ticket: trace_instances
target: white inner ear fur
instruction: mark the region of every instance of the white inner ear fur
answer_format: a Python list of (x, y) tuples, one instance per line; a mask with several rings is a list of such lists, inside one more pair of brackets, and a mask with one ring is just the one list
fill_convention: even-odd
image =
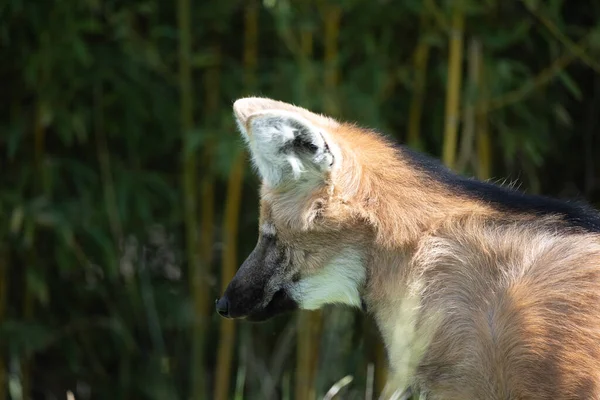
[(357, 307), (361, 306), (360, 288), (364, 285), (366, 278), (366, 272), (362, 256), (359, 252), (352, 249), (347, 249), (337, 256), (324, 268), (314, 275), (306, 277), (291, 286), (288, 291), (292, 299), (296, 301), (301, 309), (312, 310), (318, 309), (327, 304), (344, 304)]
[(304, 118), (293, 112), (281, 110), (267, 110), (252, 114), (248, 119), (248, 132), (243, 128), (242, 124), (238, 121), (240, 129), (248, 144), (252, 155), (253, 161), (265, 183), (270, 186), (276, 186), (286, 179), (291, 178), (297, 180), (301, 178), (307, 180), (323, 178), (324, 174), (332, 169), (339, 155), (339, 151), (329, 139), (327, 133), (320, 129)]

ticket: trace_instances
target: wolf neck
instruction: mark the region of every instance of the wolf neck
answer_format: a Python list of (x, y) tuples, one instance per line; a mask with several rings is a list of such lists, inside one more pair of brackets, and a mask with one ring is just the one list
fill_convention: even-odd
[(420, 305), (421, 301), (419, 283), (415, 271), (410, 268), (412, 259), (415, 253), (416, 248), (406, 248), (402, 250), (391, 250), (373, 249), (367, 265), (368, 281), (364, 296), (367, 312), (373, 315), (383, 339), (391, 370), (387, 381), (392, 384), (394, 389), (405, 389), (411, 384), (421, 360), (426, 352), (432, 336), (435, 332), (435, 324), (424, 318)]

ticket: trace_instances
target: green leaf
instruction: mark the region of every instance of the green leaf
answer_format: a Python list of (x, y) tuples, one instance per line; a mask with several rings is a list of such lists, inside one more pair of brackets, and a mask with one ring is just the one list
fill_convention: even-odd
[(568, 112), (562, 104), (556, 104), (553, 109), (554, 109), (555, 115), (557, 120), (565, 126), (570, 127), (574, 126), (573, 125), (573, 121), (571, 117)]
[(577, 84), (565, 71), (561, 71), (558, 75), (558, 76), (560, 80), (569, 92), (579, 101), (581, 101), (583, 97), (580, 89)]

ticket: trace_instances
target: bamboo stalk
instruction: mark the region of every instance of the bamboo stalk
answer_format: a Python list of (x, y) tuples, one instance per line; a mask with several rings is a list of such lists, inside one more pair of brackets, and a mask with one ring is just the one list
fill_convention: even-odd
[(469, 95), (463, 110), (463, 132), (461, 136), (461, 144), (456, 169), (459, 172), (463, 172), (468, 164), (474, 156), (473, 152), (476, 126), (476, 114), (475, 110), (479, 95), (479, 85), (480, 81), (479, 77), (481, 60), (480, 59), (481, 49), (480, 51), (481, 44), (478, 39), (474, 38), (469, 41), (468, 62), (468, 79)]
[(491, 146), (491, 142), (489, 134), (487, 120), (485, 120), (485, 115), (479, 118), (483, 122), (478, 123), (477, 140), (478, 165), (477, 172), (478, 178), (483, 180), (491, 178), (491, 159), (492, 153)]
[[(210, 289), (209, 285), (213, 258), (214, 236), (215, 195), (214, 184), (215, 178), (211, 167), (214, 150), (214, 144), (210, 139), (205, 146), (203, 158), (204, 172), (200, 178), (200, 231), (198, 251), (199, 263), (199, 269), (195, 278), (193, 289), (191, 294), (193, 305), (195, 320), (193, 327), (193, 335), (195, 342), (194, 370), (204, 370), (204, 355), (206, 343), (206, 326), (211, 314)], [(214, 116), (218, 111), (220, 91), (220, 65), (215, 65), (207, 70), (204, 78), (205, 112), (204, 118), (211, 127), (215, 126)], [(207, 389), (203, 380), (195, 379), (192, 383), (192, 399), (201, 399), (205, 397)], [(214, 50), (219, 60), (220, 49), (217, 45)]]
[[(245, 165), (245, 153), (242, 152), (236, 156), (231, 169), (228, 181), (223, 230), (224, 228), (221, 286), (221, 292), (225, 291), (227, 285), (234, 276), (237, 269), (237, 241), (243, 179)], [(230, 387), (232, 357), (235, 346), (235, 324), (233, 320), (223, 319), (221, 323), (219, 344), (217, 356), (217, 367), (215, 379), (215, 400), (227, 400)], [(256, 80), (256, 70), (258, 55), (258, 6), (255, 0), (249, 0), (246, 7), (244, 25), (244, 72), (245, 84), (247, 88), (254, 88)]]
[[(8, 276), (9, 254), (8, 249), (2, 244), (0, 244), (0, 325), (2, 324), (6, 315), (7, 303), (7, 291), (8, 287), (7, 282)], [(6, 360), (6, 355), (2, 349), (0, 349), (0, 400), (6, 400), (7, 377)]]
[[(200, 225), (200, 233), (201, 231), (199, 246), (200, 260), (202, 268), (203, 282), (203, 291), (195, 294), (201, 294), (195, 301), (199, 301), (197, 310), (201, 311), (201, 317), (208, 317), (210, 312), (208, 302), (208, 288), (209, 277), (211, 273), (210, 268), (212, 264), (213, 256), (214, 223), (215, 207), (214, 175), (210, 172), (206, 172), (201, 181), (201, 198)], [(210, 157), (207, 151), (205, 153), (205, 161), (210, 162)], [(207, 150), (212, 149), (214, 146), (207, 146)]]
[[(36, 111), (34, 127), (34, 160), (36, 168), (38, 172), (42, 172), (42, 163), (44, 154), (46, 133), (43, 122), (44, 118), (43, 113), (43, 105), (41, 99), (37, 104)], [(42, 188), (41, 181), (38, 189), (41, 190)], [(42, 175), (39, 175), (40, 179), (41, 179)]]
[[(241, 202), (241, 197), (243, 178), (245, 163), (244, 153), (242, 152), (236, 157), (229, 176), (227, 191), (227, 198), (225, 207), (223, 259), (222, 266), (222, 282), (221, 293), (225, 290), (227, 284), (234, 276), (237, 269), (237, 239), (239, 220), (239, 213)], [(235, 347), (235, 322), (230, 319), (222, 319), (217, 359), (217, 366), (215, 382), (215, 399), (220, 400), (225, 400), (229, 398), (229, 387), (231, 372), (231, 366), (233, 351)]]
[[(304, 28), (300, 34), (300, 70), (302, 82), (301, 86), (300, 97), (303, 101), (309, 101), (311, 91), (313, 90), (314, 78), (311, 63), (313, 55), (314, 38), (312, 30)], [(306, 6), (310, 6), (310, 0), (306, 0), (302, 3)]]
[(320, 334), (321, 328), (322, 316), (320, 311), (300, 311), (297, 320), (297, 353), (296, 366), (295, 389), (295, 399), (302, 400), (314, 399), (316, 395), (314, 382), (317, 366)]
[(199, 301), (197, 309), (201, 311), (201, 317), (209, 317), (208, 290), (208, 285), (213, 256), (214, 218), (215, 211), (214, 190), (214, 176), (207, 172), (201, 183), (201, 192), (202, 196), (200, 226), (201, 231), (200, 244), (200, 259), (202, 267), (203, 278), (203, 291), (199, 293), (202, 296), (195, 300)]
[(101, 83), (97, 83), (94, 87), (93, 95), (94, 101), (94, 130), (96, 142), (96, 150), (100, 168), (105, 208), (109, 224), (115, 244), (121, 243), (123, 239), (123, 234), (118, 212), (116, 192), (111, 170), (111, 164), (104, 124), (103, 95), (103, 89)]
[(324, 62), (325, 70), (324, 77), (325, 97), (324, 110), (329, 114), (334, 116), (338, 114), (339, 108), (337, 99), (335, 95), (335, 89), (338, 83), (339, 78), (338, 57), (338, 42), (340, 27), (341, 13), (342, 11), (340, 6), (332, 4), (328, 4), (325, 8), (324, 45)]
[(449, 168), (454, 168), (455, 162), (457, 143), (457, 133), (459, 120), (458, 115), (460, 103), (460, 96), (462, 73), (463, 34), (464, 24), (464, 18), (461, 1), (457, 1), (453, 3), (453, 13), (449, 38), (448, 80), (447, 86), (443, 154), (443, 161)]
[[(22, 309), (23, 319), (26, 322), (30, 322), (34, 319), (35, 307), (34, 296), (29, 283), (28, 274), (28, 270), (36, 268), (37, 264), (37, 256), (33, 247), (28, 250), (26, 258), (27, 260), (27, 265), (24, 271), (24, 289)], [(33, 366), (32, 358), (24, 355), (21, 361), (21, 383), (23, 398), (29, 398), (31, 393), (31, 370)]]
[(420, 126), (422, 111), (425, 94), (425, 89), (427, 73), (427, 66), (429, 55), (430, 45), (424, 40), (423, 36), (426, 31), (428, 20), (427, 14), (423, 13), (421, 17), (421, 36), (414, 54), (413, 64), (414, 70), (414, 81), (413, 94), (409, 110), (408, 133), (407, 142), (409, 146), (416, 148), (420, 147), (420, 135), (421, 131)]
[[(39, 180), (37, 183), (37, 191), (44, 194), (44, 184), (43, 180), (44, 174), (43, 161), (45, 149), (45, 144), (46, 130), (43, 121), (43, 105), (41, 100), (38, 100), (33, 128), (34, 138), (34, 162)], [(35, 312), (35, 303), (34, 294), (29, 284), (28, 271), (37, 267), (37, 255), (35, 251), (35, 244), (27, 250), (26, 261), (26, 267), (23, 271), (24, 282), (23, 295), (22, 312), (24, 321), (29, 322), (33, 319)], [(30, 358), (24, 356), (21, 360), (21, 385), (24, 398), (29, 398), (31, 391), (31, 376), (32, 362)]]
[[(326, 90), (333, 91), (338, 84), (339, 76), (337, 61), (339, 51), (338, 50), (338, 44), (340, 27), (340, 23), (342, 11), (340, 6), (331, 4), (327, 6), (325, 10), (324, 42), (324, 56), (325, 70), (324, 83)], [(331, 104), (328, 107), (336, 108), (338, 104)]]
[(247, 0), (247, 4), (244, 22), (245, 29), (244, 40), (244, 76), (246, 89), (251, 90), (255, 88), (256, 84), (256, 69), (258, 57), (258, 6), (256, 0)]
[[(480, 62), (478, 66), (479, 68), (477, 88), (481, 91), (480, 100), (477, 104), (476, 111), (476, 135), (477, 157), (477, 177), (483, 180), (491, 178), (492, 152), (490, 135), (489, 134), (488, 115), (486, 111), (488, 107), (486, 103), (488, 97), (488, 93), (486, 84), (485, 67), (483, 62)], [(479, 54), (478, 58), (482, 60), (482, 50), (480, 46), (478, 49)]]
[(199, 316), (202, 311), (197, 301), (203, 286), (199, 253), (197, 249), (198, 242), (197, 219), (197, 196), (196, 189), (197, 175), (196, 171), (197, 163), (195, 154), (190, 151), (192, 141), (193, 117), (193, 106), (191, 54), (191, 28), (190, 24), (191, 6), (191, 0), (177, 0), (177, 21), (179, 37), (179, 43), (178, 47), (180, 106), (180, 120), (183, 150), (182, 181), (187, 261), (190, 280), (190, 290), (193, 300), (193, 322), (191, 336), (191, 374), (190, 379), (192, 383), (191, 396), (192, 400), (199, 400), (207, 398), (204, 364), (204, 340), (205, 330)]

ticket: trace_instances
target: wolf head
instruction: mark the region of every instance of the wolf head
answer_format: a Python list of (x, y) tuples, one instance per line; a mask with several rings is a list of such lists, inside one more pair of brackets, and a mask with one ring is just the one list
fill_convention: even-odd
[(361, 303), (361, 292), (366, 280), (366, 259), (365, 244), (371, 241), (372, 229), (366, 224), (358, 206), (351, 203), (350, 198), (358, 183), (355, 175), (347, 173), (351, 169), (356, 172), (357, 165), (352, 152), (344, 147), (342, 135), (352, 135), (353, 127), (345, 126), (331, 119), (288, 104), (264, 98), (243, 98), (235, 102), (233, 107), (238, 126), (250, 152), (255, 167), (262, 179), (258, 244), (241, 266), (216, 306), (220, 315), (230, 318), (243, 318), (256, 321), (267, 319), (277, 314), (295, 309), (317, 309), (325, 304), (340, 303), (359, 307)]

